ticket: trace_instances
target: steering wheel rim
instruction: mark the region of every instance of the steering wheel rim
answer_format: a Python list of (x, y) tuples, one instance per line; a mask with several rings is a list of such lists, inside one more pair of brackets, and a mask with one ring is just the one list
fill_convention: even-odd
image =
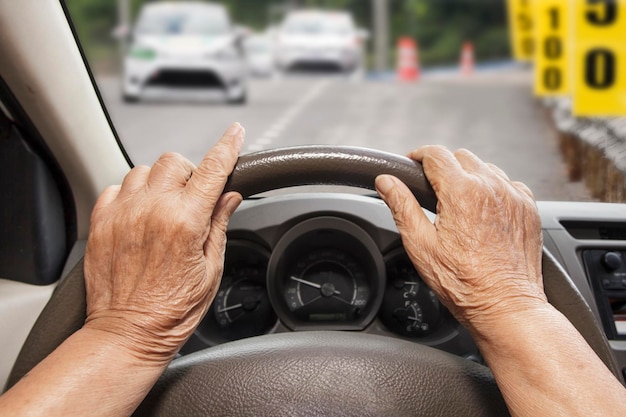
[(436, 211), (437, 198), (419, 163), (406, 157), (371, 149), (356, 147), (318, 146), (299, 146), (275, 149), (248, 154), (240, 157), (235, 168), (226, 185), (224, 192), (237, 191), (245, 198), (267, 191), (302, 185), (331, 185), (350, 186), (367, 189), (375, 190), (374, 181), (377, 176), (383, 174), (392, 174), (404, 182), (419, 200), (421, 205), (432, 212)]
[[(456, 415), (499, 416), (509, 414), (493, 377), (487, 368), (467, 360), (411, 342), (366, 334), (326, 332), (304, 332), (267, 335), (224, 344), (173, 361), (135, 414), (144, 416), (175, 415), (231, 415), (252, 416), (275, 415)], [(244, 197), (283, 187), (310, 184), (334, 184), (373, 189), (375, 176), (385, 173), (395, 175), (407, 184), (425, 208), (435, 210), (436, 198), (419, 164), (406, 158), (367, 149), (339, 147), (296, 147), (245, 155), (241, 157), (226, 187), (226, 191), (239, 191)], [(59, 285), (31, 331), (9, 377), (8, 388), (15, 383), (83, 324), (86, 310), (83, 265), (82, 259)], [(590, 309), (565, 272), (549, 253), (544, 250), (543, 263), (544, 285), (549, 301), (570, 320), (613, 373), (622, 379), (605, 336)]]

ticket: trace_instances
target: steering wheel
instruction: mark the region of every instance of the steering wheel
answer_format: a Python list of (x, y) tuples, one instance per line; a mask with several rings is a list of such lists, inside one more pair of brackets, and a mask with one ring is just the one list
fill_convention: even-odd
[[(340, 416), (448, 416), (452, 415), (495, 416), (509, 415), (490, 369), (474, 362), (431, 348), (407, 341), (372, 335), (347, 332), (300, 332), (265, 335), (223, 344), (174, 360), (134, 414), (140, 416), (200, 415), (231, 416), (327, 415)], [(405, 182), (426, 209), (436, 211), (436, 198), (419, 164), (409, 159), (377, 151), (357, 148), (315, 146), (287, 148), (250, 154), (241, 157), (225, 189), (238, 191), (245, 197), (262, 192), (295, 185), (326, 184), (345, 185), (374, 189), (375, 176), (385, 173), (394, 175)], [(82, 259), (67, 277), (59, 284), (28, 337), (9, 378), (9, 388), (83, 324), (86, 310)], [(550, 302), (570, 320), (612, 372), (621, 378), (606, 338), (588, 306), (565, 272), (548, 252), (544, 251), (543, 268), (545, 291)]]

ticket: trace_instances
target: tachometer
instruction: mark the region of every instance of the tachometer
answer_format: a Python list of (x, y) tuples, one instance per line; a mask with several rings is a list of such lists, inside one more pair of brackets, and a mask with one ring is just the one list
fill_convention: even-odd
[(269, 302), (265, 284), (265, 268), (258, 268), (252, 265), (236, 265), (227, 270), (222, 279), (222, 284), (215, 298), (213, 309), (217, 323), (222, 331), (230, 334), (233, 339), (258, 335), (268, 330), (276, 322), (276, 317)]
[(241, 240), (233, 240), (228, 242), (226, 251), (224, 271), (219, 289), (209, 312), (197, 330), (197, 336), (210, 345), (268, 333), (277, 322), (277, 317), (269, 300), (266, 281), (269, 252), (262, 247), (249, 241)]

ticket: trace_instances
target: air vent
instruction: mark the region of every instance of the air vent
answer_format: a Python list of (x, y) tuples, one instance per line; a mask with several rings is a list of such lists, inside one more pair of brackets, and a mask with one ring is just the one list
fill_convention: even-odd
[(626, 223), (596, 222), (572, 221), (561, 221), (562, 225), (573, 238), (584, 240), (626, 240)]

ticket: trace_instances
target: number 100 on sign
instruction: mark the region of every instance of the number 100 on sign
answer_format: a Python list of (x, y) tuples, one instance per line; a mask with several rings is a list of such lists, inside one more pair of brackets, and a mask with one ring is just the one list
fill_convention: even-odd
[(536, 26), (535, 35), (536, 44), (535, 57), (534, 89), (536, 95), (543, 96), (565, 95), (571, 92), (569, 81), (569, 73), (571, 46), (571, 22), (570, 18), (571, 0), (535, 0), (533, 7), (534, 11), (533, 18)]

